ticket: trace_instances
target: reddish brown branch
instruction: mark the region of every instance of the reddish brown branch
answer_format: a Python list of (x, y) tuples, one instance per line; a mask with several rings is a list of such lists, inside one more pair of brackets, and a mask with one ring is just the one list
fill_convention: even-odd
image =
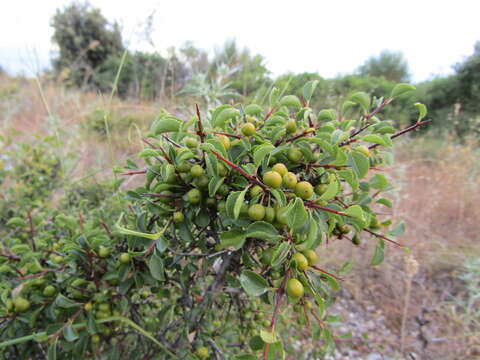
[(204, 131), (201, 117), (200, 110), (198, 104), (196, 104), (196, 112), (198, 120), (198, 129), (197, 134), (200, 138), (202, 143), (204, 143), (206, 135)]
[[(424, 120), (426, 121), (421, 121), (414, 124), (398, 132), (391, 136), (391, 139), (393, 139), (406, 133), (412, 131), (425, 124), (431, 121), (429, 120)], [(374, 144), (368, 147), (371, 149), (375, 148), (379, 146), (379, 144)]]
[(343, 281), (344, 279), (331, 273), (316, 266), (310, 266), (314, 269), (318, 271), (334, 278), (340, 281)]
[(211, 152), (218, 158), (227, 164), (242, 175), (249, 180), (250, 183), (258, 185), (265, 191), (269, 191), (269, 188), (254, 176), (249, 174), (244, 170), (237, 165), (228, 160), (218, 153), (214, 151)]
[(315, 130), (313, 129), (308, 129), (297, 135), (285, 140), (285, 142), (292, 142), (311, 133), (315, 133)]
[(3, 253), (0, 253), (1, 258), (2, 257), (5, 257), (12, 260), (18, 260), (22, 259), (20, 257), (16, 255), (12, 255)]
[(308, 207), (322, 210), (333, 213), (338, 215), (348, 217), (350, 218), (353, 217), (343, 212), (338, 211), (315, 203), (312, 201), (306, 201), (305, 203)]
[(131, 171), (124, 173), (119, 174), (121, 175), (131, 175), (144, 174), (148, 171), (144, 169), (145, 170), (137, 170)]
[(35, 274), (30, 275), (26, 276), (22, 276), (18, 279), (23, 280), (29, 280), (35, 278), (40, 277), (51, 272), (55, 272), (63, 270), (66, 266), (65, 265), (61, 267), (56, 269), (48, 269)]
[(322, 164), (309, 164), (310, 167), (314, 168), (318, 168), (322, 167), (324, 168), (341, 169), (349, 167), (346, 165), (342, 165), (326, 164), (320, 165)]
[(365, 228), (366, 229), (362, 229), (365, 231), (376, 237), (381, 238), (386, 241), (391, 243), (399, 247), (404, 248), (405, 246), (393, 240), (392, 240), (381, 234), (376, 233), (370, 230)]
[(242, 136), (228, 133), (224, 132), (214, 132), (214, 134), (219, 135), (223, 135), (229, 137), (235, 138), (238, 139), (242, 139)]

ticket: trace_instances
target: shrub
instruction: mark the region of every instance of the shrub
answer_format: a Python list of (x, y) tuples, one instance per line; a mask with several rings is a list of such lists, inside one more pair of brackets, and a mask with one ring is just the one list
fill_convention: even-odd
[[(347, 263), (337, 272), (324, 270), (316, 264), (319, 245), (329, 239), (343, 239), (357, 246), (365, 234), (377, 239), (372, 265), (382, 263), (386, 245), (400, 246), (393, 238), (403, 232), (403, 224), (393, 226), (392, 219), (380, 219), (377, 208), (392, 205), (381, 193), (390, 189), (387, 178), (380, 173), (370, 174), (370, 170), (391, 162), (392, 139), (424, 124), (425, 109), (420, 105), (419, 123), (396, 134), (391, 121), (379, 119), (379, 112), (402, 93), (413, 89), (411, 85), (401, 84), (394, 88), (390, 97), (383, 101), (372, 101), (366, 93), (355, 93), (339, 114), (329, 108), (315, 112), (309, 105), (316, 81), (305, 84), (302, 101), (293, 95), (280, 98), (277, 89), (272, 89), (267, 107), (222, 105), (206, 113), (182, 120), (164, 111), (153, 123), (147, 142), (151, 145), (139, 154), (147, 166), (128, 160), (123, 176), (145, 175), (145, 184), (125, 193), (128, 205), (116, 201), (87, 213), (77, 209), (57, 210), (44, 207), (34, 233), (23, 218), (8, 221), (12, 234), (6, 241), (0, 267), (5, 279), (0, 285), (0, 316), (6, 320), (0, 335), (0, 350), (6, 359), (41, 358), (47, 351), (50, 358), (117, 358), (198, 359), (213, 358), (214, 354), (231, 359), (256, 359), (261, 352), (266, 359), (285, 359), (284, 343), (291, 327), (303, 327), (307, 321), (311, 324), (313, 340), (321, 340), (318, 354), (334, 350), (333, 332), (327, 310), (343, 276), (352, 266)], [(357, 120), (341, 120), (352, 107), (359, 107), (363, 115)], [(296, 120), (296, 130), (287, 135), (286, 125), (290, 118)], [(113, 227), (109, 225), (119, 206), (125, 208)]]

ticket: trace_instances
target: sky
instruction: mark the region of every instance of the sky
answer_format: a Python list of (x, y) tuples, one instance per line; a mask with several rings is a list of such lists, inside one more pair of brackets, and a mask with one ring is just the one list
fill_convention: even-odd
[[(403, 52), (408, 62), (413, 82), (419, 82), (437, 76), (451, 73), (453, 65), (473, 53), (474, 43), (480, 39), (480, 28), (478, 21), (480, 1), (475, 0), (437, 1), (423, 0), (384, 1), (370, 0), (289, 0), (254, 0), (231, 1), (203, 0), (139, 0), (133, 1), (111, 0), (90, 0), (92, 5), (101, 9), (103, 14), (110, 20), (115, 20), (121, 24), (123, 37), (131, 50), (158, 51), (166, 56), (166, 49), (172, 46), (180, 47), (185, 41), (192, 41), (195, 46), (212, 51), (229, 39), (236, 39), (238, 45), (247, 47), (265, 57), (267, 66), (275, 76), (286, 72), (317, 72), (325, 78), (352, 72), (370, 57), (377, 55), (384, 49)], [(49, 66), (51, 55), (55, 53), (55, 47), (51, 40), (53, 30), (49, 24), (55, 10), (69, 4), (68, 0), (5, 0), (0, 13), (0, 65), (9, 71), (29, 75)], [(147, 16), (154, 13), (152, 45), (142, 39), (138, 35)]]

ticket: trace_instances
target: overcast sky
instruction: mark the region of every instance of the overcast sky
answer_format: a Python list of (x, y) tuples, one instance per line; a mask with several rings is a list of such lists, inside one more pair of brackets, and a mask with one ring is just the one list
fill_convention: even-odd
[[(108, 20), (116, 20), (122, 25), (124, 40), (128, 42), (130, 49), (157, 50), (164, 54), (169, 46), (179, 46), (187, 40), (193, 41), (196, 46), (211, 50), (229, 38), (235, 38), (239, 45), (249, 47), (253, 52), (262, 54), (266, 59), (268, 68), (276, 75), (289, 71), (297, 72), (314, 71), (327, 78), (343, 73), (350, 73), (371, 56), (377, 55), (382, 49), (402, 51), (407, 59), (415, 82), (422, 81), (435, 75), (451, 73), (451, 66), (472, 53), (474, 43), (480, 39), (479, 15), (480, 11), (480, 0), (435, 1), (425, 0), (380, 1), (374, 0), (303, 0), (277, 1), (245, 0), (240, 1), (216, 0), (139, 0), (133, 1), (111, 0), (91, 0), (90, 4), (100, 8)], [(49, 22), (56, 9), (71, 2), (63, 0), (4, 0), (0, 14), (0, 65), (11, 71), (30, 73), (48, 65), (53, 46), (51, 42), (52, 31)], [(155, 48), (140, 39), (135, 35), (144, 19), (155, 10), (153, 39)]]

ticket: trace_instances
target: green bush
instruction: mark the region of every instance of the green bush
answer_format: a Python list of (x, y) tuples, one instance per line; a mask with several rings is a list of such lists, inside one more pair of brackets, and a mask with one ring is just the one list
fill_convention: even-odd
[[(257, 359), (261, 354), (268, 359), (284, 359), (291, 327), (301, 329), (308, 320), (312, 327), (312, 340), (318, 343), (314, 356), (321, 356), (335, 348), (332, 322), (338, 321), (327, 313), (342, 278), (353, 266), (349, 263), (328, 272), (317, 265), (319, 245), (328, 239), (344, 239), (356, 246), (368, 236), (376, 238), (372, 265), (382, 263), (387, 245), (400, 246), (394, 239), (405, 227), (379, 215), (381, 208), (393, 206), (382, 194), (391, 188), (386, 176), (369, 171), (392, 162), (390, 149), (396, 131), (391, 120), (381, 120), (379, 111), (413, 86), (400, 83), (383, 103), (362, 92), (354, 94), (339, 113), (331, 109), (315, 110), (308, 105), (317, 84), (313, 80), (303, 87), (303, 103), (294, 95), (282, 96), (273, 88), (266, 106), (254, 104), (222, 105), (184, 121), (164, 111), (153, 123), (147, 141), (152, 145), (139, 154), (143, 165), (129, 159), (120, 176), (144, 176), (144, 184), (126, 192), (123, 202), (118, 195), (119, 180), (114, 183), (113, 191), (104, 202), (98, 195), (98, 188), (71, 189), (64, 208), (40, 207), (32, 224), (20, 215), (10, 218), (0, 258), (3, 280), (0, 284), (0, 317), (5, 320), (0, 335), (0, 354), (7, 359), (59, 358), (64, 359), (122, 358), (203, 359), (219, 356), (240, 360)], [(352, 110), (362, 113), (356, 120), (345, 120)], [(75, 207), (77, 197), (87, 198), (85, 203)], [(425, 114), (421, 107), (419, 122)]]

